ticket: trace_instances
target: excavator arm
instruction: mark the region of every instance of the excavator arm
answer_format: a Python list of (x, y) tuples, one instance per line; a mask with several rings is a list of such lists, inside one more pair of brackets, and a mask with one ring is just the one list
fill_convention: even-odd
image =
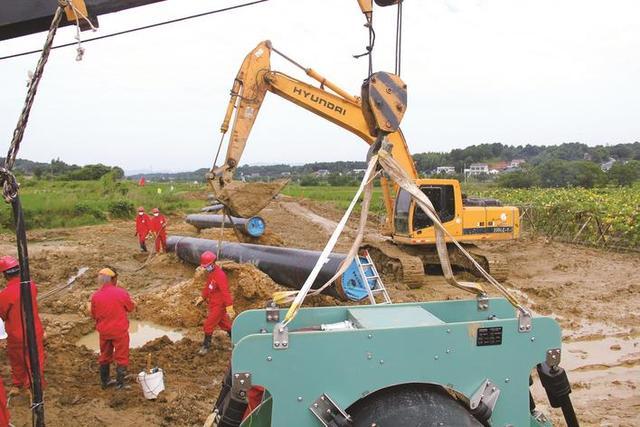
[[(250, 133), (267, 92), (273, 93), (339, 126), (360, 138), (370, 145), (374, 143), (377, 137), (373, 135), (364, 114), (360, 98), (351, 95), (323, 77), (313, 69), (304, 68), (306, 74), (320, 83), (320, 88), (277, 71), (271, 70), (270, 57), (273, 50), (270, 41), (263, 41), (246, 56), (234, 81), (228, 106), (221, 128), (223, 135), (227, 132), (232, 119), (233, 123), (224, 164), (218, 168), (214, 165), (209, 176), (215, 191), (231, 182), (247, 142)], [(393, 146), (391, 153), (413, 179), (417, 179), (417, 173), (402, 132), (398, 130), (387, 135), (388, 142)], [(383, 187), (388, 218), (392, 218), (393, 210), (393, 199), (389, 186), (384, 183)]]

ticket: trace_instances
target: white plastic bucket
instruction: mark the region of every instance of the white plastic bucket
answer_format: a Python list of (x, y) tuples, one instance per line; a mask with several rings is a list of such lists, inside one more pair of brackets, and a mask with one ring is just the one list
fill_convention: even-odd
[(137, 380), (141, 387), (145, 398), (151, 400), (156, 399), (160, 393), (165, 390), (164, 384), (163, 373), (163, 369), (158, 369), (158, 371), (150, 374), (144, 371), (140, 372), (137, 377)]
[(1, 318), (0, 320), (0, 340), (5, 339), (9, 336), (7, 334), (6, 331), (4, 322)]

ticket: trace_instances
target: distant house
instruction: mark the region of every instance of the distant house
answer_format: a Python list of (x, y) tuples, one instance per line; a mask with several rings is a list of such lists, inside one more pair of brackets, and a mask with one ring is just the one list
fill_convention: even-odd
[(325, 169), (321, 169), (315, 172), (315, 174), (316, 176), (321, 177), (325, 177), (329, 175), (330, 174), (329, 170)]
[(465, 169), (465, 174), (468, 175), (474, 175), (489, 174), (489, 168), (488, 164), (484, 163), (472, 163), (468, 169)]
[(291, 176), (291, 172), (282, 172), (280, 175), (280, 176), (285, 177)]
[(519, 168), (522, 164), (526, 163), (526, 160), (524, 159), (512, 159), (508, 166), (510, 168)]
[(350, 174), (357, 175), (363, 175), (366, 171), (366, 169), (352, 169), (350, 173)]
[(605, 162), (600, 165), (602, 171), (606, 172), (609, 171), (616, 162), (616, 159), (612, 158), (609, 158), (608, 161)]
[(436, 174), (440, 174), (447, 175), (454, 174), (456, 173), (455, 168), (456, 167), (450, 166), (438, 166), (435, 171)]
[[(510, 164), (509, 163), (505, 161), (489, 164), (490, 172), (491, 173), (498, 173), (508, 168)], [(496, 172), (491, 172), (494, 171)]]

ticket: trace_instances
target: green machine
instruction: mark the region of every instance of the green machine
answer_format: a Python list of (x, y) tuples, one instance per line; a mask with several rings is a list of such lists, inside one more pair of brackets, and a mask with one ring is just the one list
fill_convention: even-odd
[[(286, 312), (275, 307), (244, 312), (235, 320), (232, 333), (234, 347), (230, 371), (216, 406), (218, 426), (268, 427), (421, 426), (551, 426), (546, 417), (536, 409), (530, 391), (532, 369), (537, 367), (553, 408), (561, 406), (570, 426), (577, 425), (568, 395), (570, 389), (564, 371), (559, 367), (561, 342), (560, 326), (550, 317), (519, 315), (507, 300), (500, 298), (488, 299), (312, 308), (303, 308), (286, 328), (280, 321)], [(265, 389), (260, 405), (247, 417), (247, 397), (259, 385)]]

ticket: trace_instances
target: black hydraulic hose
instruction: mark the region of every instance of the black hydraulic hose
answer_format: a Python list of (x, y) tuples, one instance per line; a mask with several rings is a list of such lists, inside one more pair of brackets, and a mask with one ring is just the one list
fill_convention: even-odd
[(566, 424), (567, 422), (567, 427), (579, 427), (579, 423), (574, 409), (572, 403), (571, 399), (568, 397), (565, 403), (561, 407)]
[(20, 270), (20, 289), (21, 307), (23, 327), (23, 333), (26, 332), (26, 339), (30, 369), (31, 384), (33, 396), (32, 406), (35, 417), (34, 424), (38, 427), (44, 427), (45, 423), (44, 416), (44, 406), (42, 386), (42, 379), (40, 373), (40, 364), (35, 329), (35, 322), (33, 309), (34, 297), (31, 292), (31, 283), (29, 267), (25, 222), (19, 195), (12, 200), (12, 205), (16, 230), (16, 234), (19, 264)]
[(231, 389), (232, 385), (231, 370), (231, 366), (229, 366), (226, 372), (223, 377), (221, 388), (217, 399), (213, 407), (213, 411), (218, 410), (218, 414), (222, 413), (224, 404), (227, 396)]
[(546, 363), (537, 364), (538, 375), (548, 397), (550, 405), (554, 408), (561, 408), (564, 416), (567, 427), (579, 427), (579, 423), (570, 398), (571, 388), (566, 372), (562, 367), (556, 365), (550, 366)]

